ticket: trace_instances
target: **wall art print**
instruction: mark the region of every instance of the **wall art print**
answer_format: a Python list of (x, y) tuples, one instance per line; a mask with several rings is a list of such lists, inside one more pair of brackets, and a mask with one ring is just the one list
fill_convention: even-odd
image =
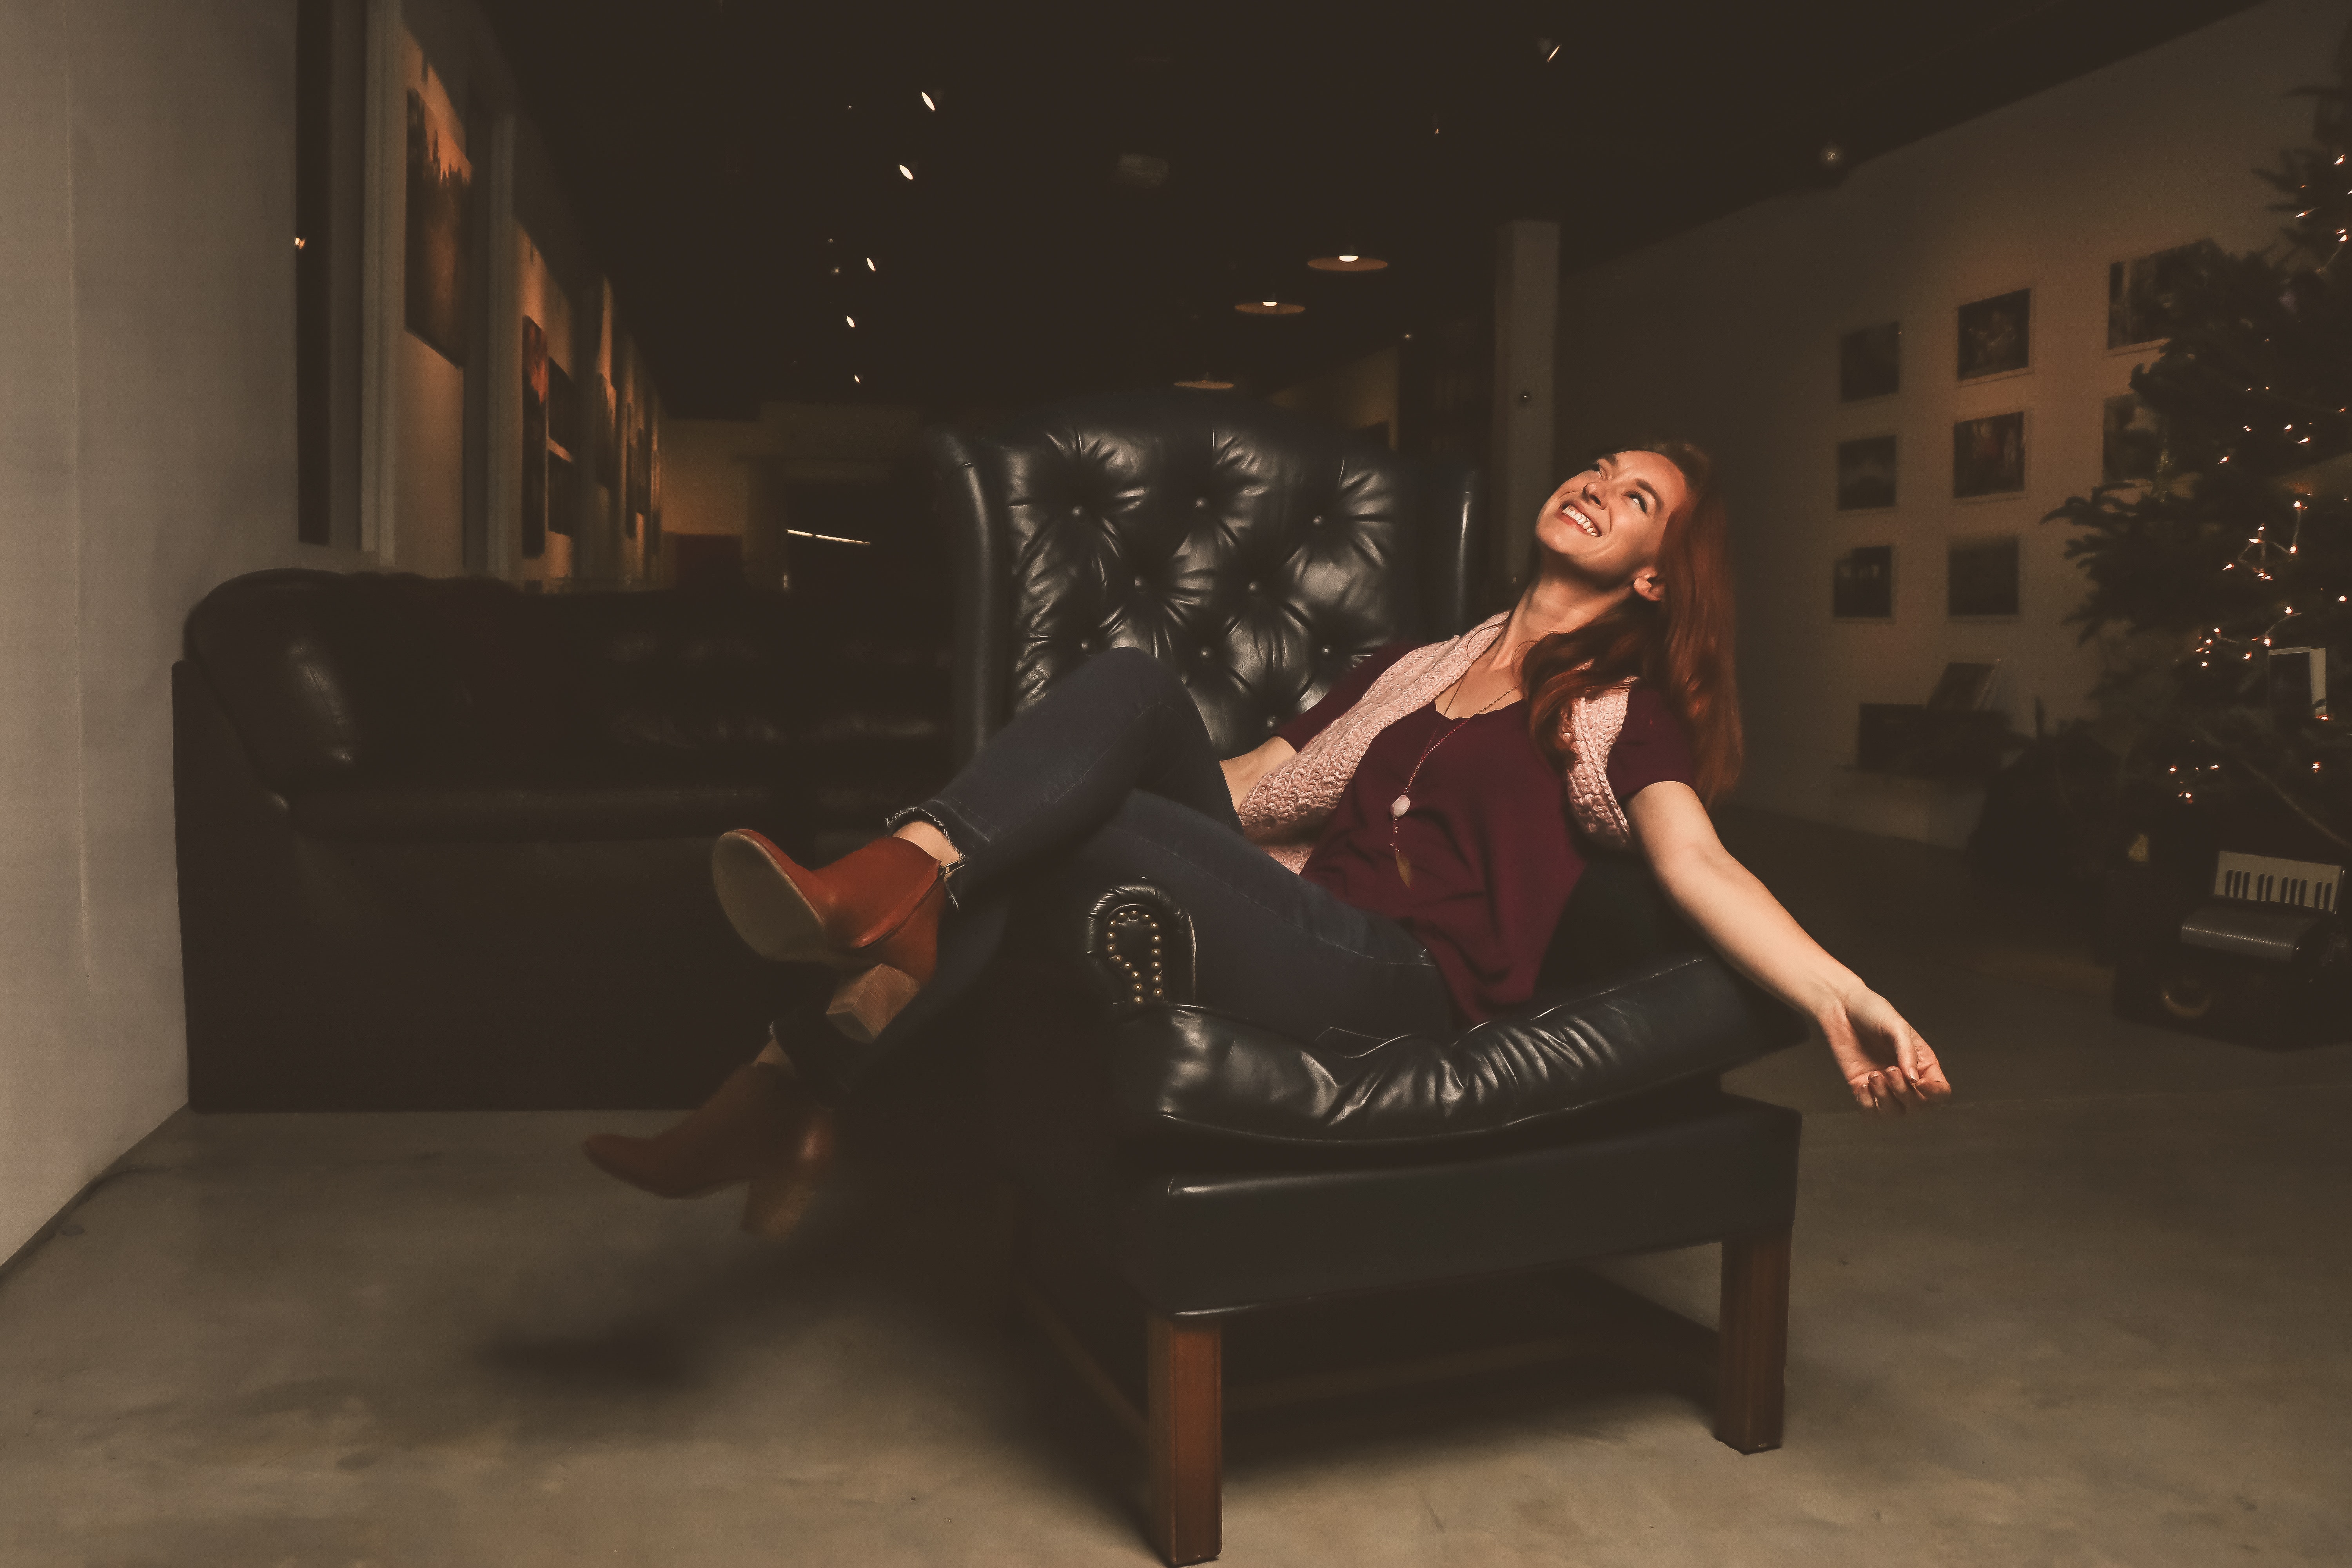
[(581, 509), (580, 489), (577, 466), (567, 458), (559, 456), (551, 448), (547, 461), (548, 528), (551, 532), (570, 537), (576, 536)]
[(636, 501), (638, 484), (635, 406), (633, 401), (624, 400), (620, 405), (622, 516), (623, 536), (627, 539), (636, 539), (642, 509)]
[(414, 87), (406, 97), (406, 162), (404, 274), (404, 321), (407, 330), (458, 367), (465, 364), (466, 279), (472, 172), (444, 93), (428, 69), (424, 80), (435, 101)]
[(1841, 441), (1837, 448), (1837, 510), (1843, 511), (1892, 509), (1897, 504), (1897, 437), (1890, 433)]
[(2020, 373), (2032, 368), (2032, 290), (2029, 286), (1961, 304), (1958, 313), (1958, 380), (1965, 382)]
[(1955, 539), (1949, 542), (1948, 558), (1948, 616), (1962, 619), (2010, 619), (2020, 615), (2020, 539), (2014, 535)]
[(650, 515), (652, 502), (652, 445), (648, 410), (640, 405), (634, 410), (628, 446), (627, 510), (633, 518)]
[(1895, 545), (1889, 544), (1855, 545), (1832, 563), (1832, 613), (1835, 619), (1892, 620), (1894, 614)]
[(593, 380), (594, 392), (591, 399), (591, 406), (598, 416), (593, 438), (594, 479), (609, 491), (617, 489), (619, 483), (619, 423), (620, 412), (616, 387), (608, 380), (598, 374)]
[(2100, 484), (2114, 485), (2154, 480), (2163, 443), (2158, 417), (2137, 394), (2128, 392), (2105, 398), (2103, 405)]
[(575, 382), (564, 366), (551, 355), (548, 363), (548, 405), (549, 441), (551, 448), (569, 459), (572, 456), (579, 427), (580, 415)]
[(2116, 352), (2159, 341), (2171, 334), (2176, 291), (2194, 277), (2205, 259), (2221, 254), (2210, 240), (2200, 240), (2109, 264), (2107, 284), (2106, 348)]
[(520, 515), (519, 534), (521, 555), (529, 559), (545, 554), (548, 516), (548, 438), (547, 401), (549, 362), (545, 331), (539, 323), (526, 315), (521, 321), (521, 386)]
[(1953, 498), (1958, 500), (1985, 499), (2021, 494), (2025, 488), (2026, 455), (2026, 414), (2021, 409), (1957, 421), (1953, 427)]
[(1900, 389), (1900, 321), (1889, 321), (1849, 331), (1840, 336), (1840, 401), (1850, 402), (1893, 395)]

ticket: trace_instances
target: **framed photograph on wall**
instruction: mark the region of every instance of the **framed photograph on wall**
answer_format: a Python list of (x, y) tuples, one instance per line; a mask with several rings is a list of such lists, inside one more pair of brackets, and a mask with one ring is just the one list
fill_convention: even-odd
[(1832, 563), (1832, 617), (1842, 620), (1891, 620), (1894, 616), (1895, 545), (1889, 544), (1854, 545)]
[(548, 529), (550, 532), (569, 537), (576, 536), (580, 515), (581, 497), (576, 467), (568, 458), (558, 456), (551, 449), (548, 458)]
[(1957, 619), (1989, 620), (2018, 618), (2020, 612), (2021, 539), (2015, 535), (1952, 538), (1948, 546), (1948, 616)]
[(2176, 297), (2180, 286), (2193, 279), (2206, 258), (2220, 254), (2210, 240), (2200, 240), (2109, 263), (2107, 280), (2106, 349), (2113, 353), (2163, 341), (2170, 335)]
[(593, 481), (610, 491), (619, 489), (620, 407), (614, 384), (600, 374), (593, 374), (589, 406), (597, 418), (593, 437)]
[(1837, 448), (1837, 510), (1843, 511), (1889, 510), (1897, 504), (1897, 437), (1891, 433), (1841, 441)]
[(548, 462), (547, 392), (549, 362), (545, 331), (538, 322), (526, 315), (521, 321), (520, 383), (522, 418), (521, 422), (520, 551), (523, 557), (533, 558), (545, 555), (547, 532), (547, 466)]
[(1953, 427), (1953, 497), (1957, 500), (1998, 499), (2021, 495), (2026, 487), (2027, 416), (2025, 410), (2010, 410), (1957, 421)]
[(580, 416), (575, 382), (564, 366), (551, 353), (548, 360), (547, 416), (551, 448), (568, 460), (572, 456)]
[(2155, 478), (2163, 439), (2158, 417), (2137, 394), (2128, 392), (2105, 398), (2103, 406), (2100, 484), (2104, 486), (2149, 481)]
[(2029, 285), (1961, 304), (1958, 312), (1958, 380), (1964, 383), (2024, 373), (2032, 368), (2032, 289)]
[(1900, 388), (1900, 321), (1889, 321), (1848, 331), (1840, 337), (1840, 401), (1852, 402), (1895, 395)]
[(466, 276), (472, 172), (446, 93), (428, 67), (422, 91), (412, 86), (406, 95), (405, 200), (403, 286), (404, 327), (456, 366), (465, 365)]

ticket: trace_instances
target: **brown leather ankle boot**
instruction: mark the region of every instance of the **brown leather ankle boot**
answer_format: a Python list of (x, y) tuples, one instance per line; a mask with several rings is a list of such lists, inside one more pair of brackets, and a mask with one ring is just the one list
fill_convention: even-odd
[(786, 1070), (758, 1061), (736, 1068), (707, 1103), (675, 1126), (649, 1139), (599, 1132), (583, 1142), (583, 1152), (600, 1170), (655, 1195), (670, 1198), (698, 1197), (749, 1182), (741, 1228), (778, 1239), (790, 1231), (805, 1211), (833, 1162), (833, 1113)]
[(902, 838), (883, 837), (817, 870), (799, 866), (756, 831), (738, 830), (721, 836), (713, 849), (713, 874), (719, 898), (735, 931), (756, 952), (775, 962), (813, 962), (858, 971), (883, 964), (900, 972), (918, 986), (928, 983), (936, 966), (938, 924), (945, 901), (942, 868), (929, 853)]

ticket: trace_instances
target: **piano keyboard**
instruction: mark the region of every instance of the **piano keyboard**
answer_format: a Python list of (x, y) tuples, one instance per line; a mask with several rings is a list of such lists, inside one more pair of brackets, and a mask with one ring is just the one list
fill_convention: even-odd
[(2222, 851), (2220, 856), (2212, 891), (2213, 896), (2328, 913), (2340, 910), (2344, 868), (2338, 866)]

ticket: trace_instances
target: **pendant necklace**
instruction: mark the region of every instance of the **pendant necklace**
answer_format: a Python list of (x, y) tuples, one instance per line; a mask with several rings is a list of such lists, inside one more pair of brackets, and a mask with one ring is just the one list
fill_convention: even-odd
[(1423, 766), (1440, 745), (1470, 721), (1503, 705), (1507, 700), (1517, 700), (1516, 689), (1507, 688), (1503, 696), (1475, 712), (1449, 721), (1446, 727), (1427, 742), (1410, 773), (1403, 791), (1391, 803), (1391, 851), (1400, 879), (1408, 889), (1412, 885), (1411, 862), (1397, 843), (1402, 818), (1412, 808), (1412, 792)]

